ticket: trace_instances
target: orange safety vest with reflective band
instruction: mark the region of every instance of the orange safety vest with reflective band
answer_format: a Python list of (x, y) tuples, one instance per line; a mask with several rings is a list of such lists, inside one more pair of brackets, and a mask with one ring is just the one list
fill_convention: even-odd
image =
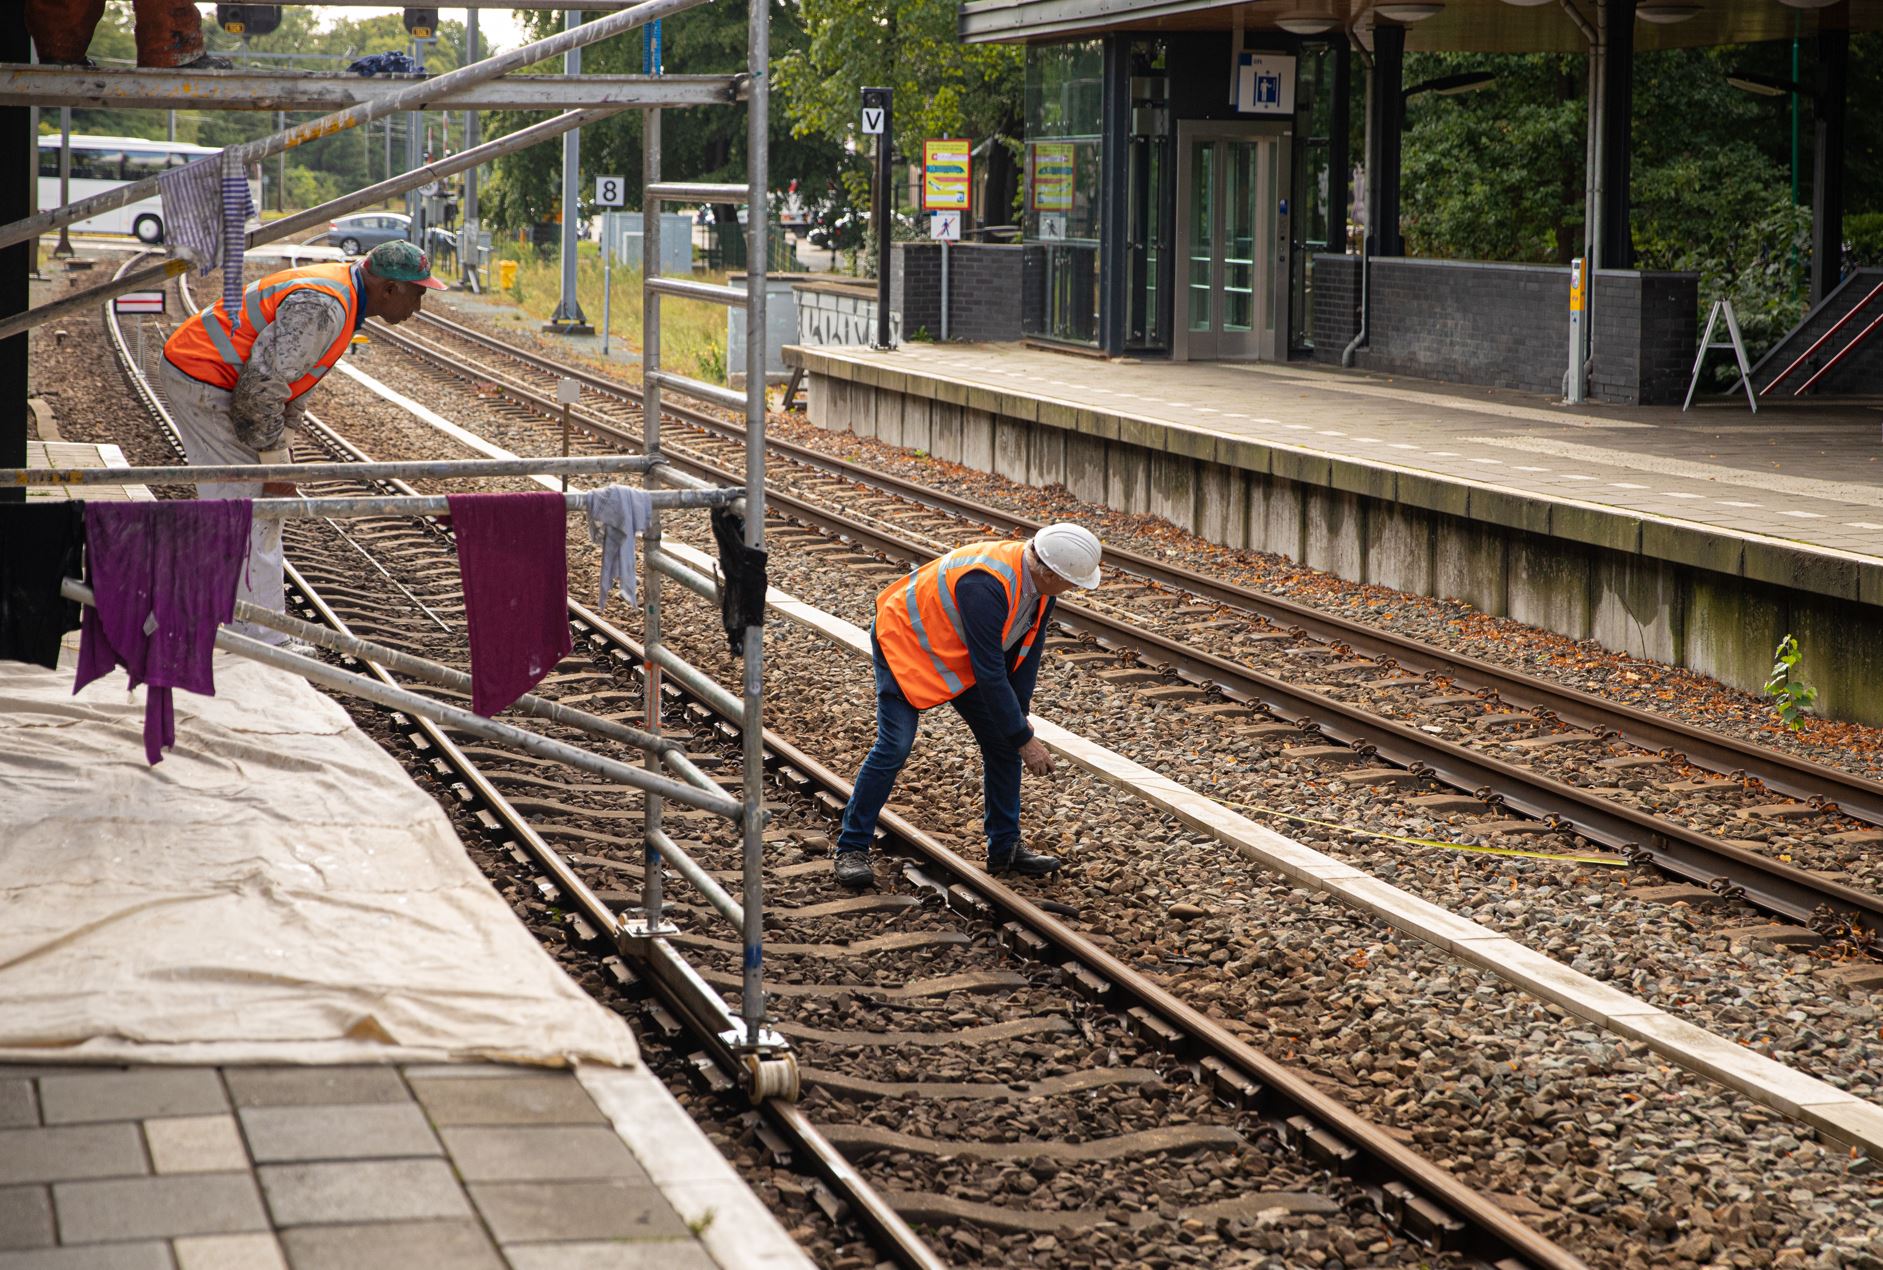
[(231, 391), (259, 335), (273, 319), (281, 303), (296, 290), (314, 289), (339, 299), (347, 310), (341, 333), (323, 355), (316, 367), (291, 385), (290, 401), (314, 387), (348, 349), (358, 315), (360, 299), (353, 265), (328, 263), (287, 270), (263, 278), (247, 286), (238, 320), (231, 326), (223, 301), (200, 311), (177, 329), (163, 347), (166, 359), (194, 380)]
[(1042, 595), (1027, 615), (1021, 612), (1020, 599), (1027, 544), (1023, 541), (992, 541), (966, 545), (926, 564), (915, 573), (885, 589), (877, 598), (876, 639), (905, 699), (917, 709), (926, 709), (953, 699), (976, 682), (963, 623), (954, 595), (959, 579), (976, 570), (990, 573), (1002, 583), (1009, 611), (1000, 635), (1004, 646), (1016, 623), (1024, 618), (1030, 623), (1025, 637), (1014, 647), (1012, 667), (1020, 664), (1038, 637), (1046, 599)]

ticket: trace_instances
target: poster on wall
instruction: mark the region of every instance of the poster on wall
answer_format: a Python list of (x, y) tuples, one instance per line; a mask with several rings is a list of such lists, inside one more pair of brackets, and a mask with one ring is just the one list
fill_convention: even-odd
[(1294, 110), (1296, 59), (1293, 55), (1245, 51), (1239, 56), (1236, 89), (1236, 108), (1239, 113), (1280, 116), (1293, 116)]
[(1032, 209), (1041, 212), (1069, 212), (1074, 206), (1074, 179), (1076, 144), (1071, 142), (1038, 142), (1033, 144)]
[(924, 141), (922, 208), (929, 211), (964, 210), (969, 207), (972, 163), (970, 141), (955, 139), (933, 139)]

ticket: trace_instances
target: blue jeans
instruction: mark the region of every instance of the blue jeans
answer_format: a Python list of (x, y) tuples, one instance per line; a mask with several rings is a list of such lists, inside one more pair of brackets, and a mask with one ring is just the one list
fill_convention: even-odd
[[(838, 850), (866, 850), (872, 845), (878, 817), (914, 745), (920, 714), (904, 697), (873, 640), (877, 711), (877, 737), (855, 780), (853, 794), (845, 809), (837, 842)], [(993, 715), (982, 704), (977, 686), (969, 688), (950, 702), (974, 734), (982, 752), (984, 773), (984, 822), (990, 858), (1001, 858), (1011, 852), (1018, 842), (1022, 764), (1016, 747), (994, 731)]]

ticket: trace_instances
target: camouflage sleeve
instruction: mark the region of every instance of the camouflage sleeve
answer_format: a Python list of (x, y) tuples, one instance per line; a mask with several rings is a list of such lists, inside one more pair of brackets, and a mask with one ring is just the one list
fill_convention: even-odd
[(302, 412), (289, 399), (293, 384), (318, 366), (320, 360), (341, 333), (346, 313), (339, 300), (312, 290), (299, 290), (282, 301), (273, 319), (257, 338), (232, 393), (231, 414), (238, 441), (258, 451), (274, 449), (284, 444), (284, 427), (296, 425)]

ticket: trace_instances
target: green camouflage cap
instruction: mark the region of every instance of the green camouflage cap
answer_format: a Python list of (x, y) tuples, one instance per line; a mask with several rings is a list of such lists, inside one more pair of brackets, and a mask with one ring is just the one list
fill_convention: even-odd
[(429, 258), (418, 246), (408, 241), (390, 241), (373, 248), (364, 261), (368, 272), (379, 278), (413, 283), (426, 288), (445, 289), (446, 285), (431, 276)]

